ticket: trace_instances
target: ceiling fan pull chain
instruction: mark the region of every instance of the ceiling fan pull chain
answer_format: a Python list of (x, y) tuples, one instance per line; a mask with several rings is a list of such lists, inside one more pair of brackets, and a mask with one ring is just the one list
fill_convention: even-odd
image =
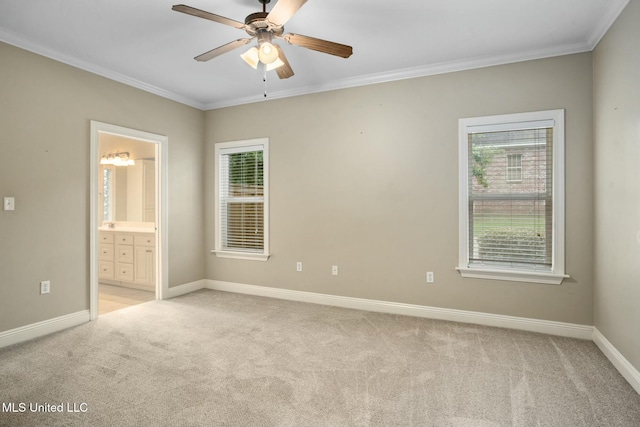
[(264, 96), (266, 99), (267, 95), (267, 71), (266, 64), (263, 64), (263, 72), (264, 92)]

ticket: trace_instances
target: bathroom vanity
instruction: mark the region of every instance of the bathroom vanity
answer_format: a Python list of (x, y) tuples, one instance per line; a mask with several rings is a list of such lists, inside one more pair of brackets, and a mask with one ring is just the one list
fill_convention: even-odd
[(127, 228), (123, 227), (112, 229), (105, 227), (99, 227), (99, 282), (146, 290), (155, 290), (155, 251), (156, 242), (155, 229)]

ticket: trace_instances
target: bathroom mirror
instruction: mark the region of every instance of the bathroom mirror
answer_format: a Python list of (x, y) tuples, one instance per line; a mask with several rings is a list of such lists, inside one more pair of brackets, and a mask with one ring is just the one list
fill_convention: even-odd
[(155, 157), (156, 144), (106, 134), (100, 137), (99, 153), (101, 158), (116, 153), (128, 153), (130, 159), (133, 159), (135, 164), (124, 166), (101, 164), (99, 169), (101, 178), (99, 191), (101, 223), (108, 222), (155, 222), (156, 175), (155, 170), (156, 166)]

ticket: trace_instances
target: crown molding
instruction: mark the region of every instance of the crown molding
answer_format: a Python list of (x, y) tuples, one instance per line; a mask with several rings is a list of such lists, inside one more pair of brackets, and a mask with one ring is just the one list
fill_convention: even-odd
[(611, 0), (591, 32), (583, 42), (511, 54), (473, 58), (457, 61), (446, 62), (361, 76), (283, 91), (273, 92), (266, 99), (259, 95), (218, 102), (206, 103), (204, 109), (209, 110), (258, 102), (304, 95), (328, 91), (401, 80), (475, 69), (539, 59), (592, 51), (617, 19), (628, 4), (630, 0)]
[(258, 94), (246, 97), (203, 103), (106, 68), (60, 52), (42, 45), (11, 31), (0, 28), (0, 40), (7, 43), (66, 64), (171, 100), (202, 110), (210, 110), (329, 91), (415, 78), (521, 62), (590, 51), (594, 49), (628, 4), (630, 0), (611, 0), (591, 32), (583, 42), (503, 55), (479, 57), (384, 72), (354, 77), (300, 87), (295, 89), (271, 92), (267, 99)]
[(603, 13), (590, 34), (588, 36), (586, 40), (591, 50), (595, 49), (595, 48), (600, 41), (606, 34), (628, 4), (630, 0), (611, 0), (608, 8)]
[(6, 29), (0, 28), (0, 41), (54, 60), (65, 64), (106, 78), (159, 96), (168, 99), (202, 110), (205, 108), (203, 104), (183, 96), (109, 69), (104, 67), (99, 66), (78, 58), (70, 56), (40, 44)]
[(209, 110), (258, 102), (336, 90), (408, 79), (469, 70), (520, 62), (586, 52), (592, 50), (586, 42), (570, 44), (510, 54), (480, 57), (434, 64), (360, 76), (314, 85), (306, 86), (290, 90), (270, 92), (268, 98), (258, 95), (205, 104), (205, 110)]

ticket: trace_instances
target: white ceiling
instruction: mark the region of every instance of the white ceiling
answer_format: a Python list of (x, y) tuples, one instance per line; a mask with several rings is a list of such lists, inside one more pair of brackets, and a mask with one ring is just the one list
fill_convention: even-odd
[[(625, 6), (629, 0), (309, 0), (285, 26), (285, 32), (302, 34), (353, 46), (354, 53), (348, 60), (280, 42), (295, 73), (291, 78), (280, 81), (272, 70), (267, 77), (268, 99), (453, 71), (592, 50)], [(247, 15), (261, 10), (262, 5), (256, 0), (0, 0), (0, 40), (203, 110), (264, 100), (262, 73), (247, 66), (239, 57), (249, 46), (243, 47), (203, 63), (193, 60), (195, 56), (246, 35), (244, 31), (170, 10), (172, 5), (182, 3), (239, 21)], [(268, 12), (276, 0), (267, 5)]]

